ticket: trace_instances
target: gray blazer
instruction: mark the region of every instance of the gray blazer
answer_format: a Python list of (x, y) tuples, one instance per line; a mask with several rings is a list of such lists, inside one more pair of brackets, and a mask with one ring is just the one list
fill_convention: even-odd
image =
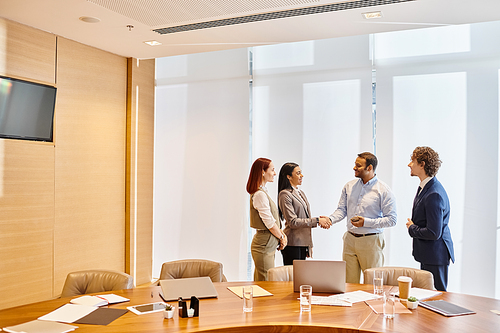
[(310, 206), (304, 192), (302, 192), (302, 201), (297, 196), (298, 194), (291, 189), (285, 189), (280, 192), (278, 196), (278, 204), (285, 220), (285, 227), (284, 232), (287, 236), (288, 240), (288, 245), (293, 246), (307, 246), (312, 248), (312, 242), (311, 229), (317, 226), (319, 221), (319, 217), (313, 218), (311, 217)]

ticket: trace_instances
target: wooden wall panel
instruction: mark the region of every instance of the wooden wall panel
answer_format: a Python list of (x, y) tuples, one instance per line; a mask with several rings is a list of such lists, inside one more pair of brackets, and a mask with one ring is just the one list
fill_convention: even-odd
[(55, 84), (56, 46), (56, 36), (47, 32), (39, 30), (14, 22), (0, 18), (0, 74), (20, 78), (24, 78), (42, 83)]
[(54, 287), (56, 295), (60, 292), (67, 274), (72, 271), (86, 269), (110, 269), (124, 271), (125, 267), (125, 179), (127, 64), (127, 59), (59, 37), (58, 44), (58, 90), (55, 139), (56, 145), (55, 163), (56, 167), (55, 190), (55, 255), (54, 260), (55, 272)]
[(155, 60), (140, 60), (129, 58), (128, 63), (128, 98), (127, 166), (127, 271), (134, 276), (137, 285), (150, 282), (152, 278), (152, 255), (153, 209), (154, 131), (154, 106)]
[(50, 144), (25, 141), (0, 139), (0, 296), (0, 309), (40, 301), (52, 297), (52, 275), (54, 206), (54, 147)]
[[(54, 199), (54, 145), (50, 143), (0, 139), (0, 296), (0, 309), (43, 300), (52, 297), (53, 263)], [(0, 18), (0, 74), (54, 85), (55, 80), (56, 36)]]
[[(124, 271), (131, 266), (126, 260), (125, 246), (131, 244), (126, 239), (125, 231), (130, 221), (126, 216), (126, 184), (130, 177), (126, 176), (127, 156), (127, 102), (132, 102), (132, 97), (128, 98), (128, 69), (127, 59), (16, 23), (0, 19), (0, 74), (54, 85), (58, 88), (56, 104), (54, 143), (46, 143), (0, 139), (0, 309), (48, 299), (59, 295), (67, 273), (71, 271), (96, 268), (103, 268)], [(140, 87), (137, 101), (139, 118), (137, 136), (137, 150), (133, 162), (137, 167), (137, 176), (133, 180), (137, 187), (134, 191), (134, 214), (137, 218), (137, 234), (128, 236), (135, 240), (134, 273), (139, 284), (151, 280), (154, 113), (154, 60), (140, 61), (141, 66), (130, 71), (130, 79)]]

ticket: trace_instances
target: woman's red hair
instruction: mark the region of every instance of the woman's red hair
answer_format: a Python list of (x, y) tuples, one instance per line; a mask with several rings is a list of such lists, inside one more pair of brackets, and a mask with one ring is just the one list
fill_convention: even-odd
[(247, 184), (246, 189), (249, 194), (254, 194), (258, 190), (260, 185), (261, 185), (262, 181), (263, 172), (266, 172), (269, 167), (271, 160), (266, 158), (257, 158), (252, 165), (250, 172), (249, 178)]

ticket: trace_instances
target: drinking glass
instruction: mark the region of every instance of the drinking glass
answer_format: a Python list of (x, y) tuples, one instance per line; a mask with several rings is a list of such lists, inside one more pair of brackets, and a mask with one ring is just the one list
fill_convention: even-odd
[(384, 318), (389, 319), (393, 319), (395, 315), (395, 304), (396, 300), (394, 296), (388, 293), (383, 295), (383, 310)]
[(251, 286), (244, 286), (243, 289), (243, 312), (252, 312), (253, 310), (253, 287)]
[(310, 285), (301, 285), (300, 288), (300, 311), (303, 312), (309, 312), (311, 311), (312, 291), (312, 286)]
[(383, 294), (383, 271), (377, 270), (374, 273), (373, 283), (374, 289), (374, 294), (380, 296), (384, 295)]

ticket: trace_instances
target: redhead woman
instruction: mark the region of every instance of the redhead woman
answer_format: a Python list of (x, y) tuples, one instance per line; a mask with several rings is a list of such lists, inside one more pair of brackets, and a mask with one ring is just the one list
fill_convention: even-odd
[(246, 189), (250, 196), (250, 226), (256, 230), (251, 246), (251, 251), (255, 266), (254, 277), (254, 281), (267, 281), (267, 271), (274, 266), (276, 249), (281, 250), (286, 247), (287, 241), (286, 235), (281, 231), (281, 224), (278, 215), (278, 208), (268, 194), (266, 186), (267, 182), (273, 182), (276, 175), (275, 168), (273, 162), (266, 158), (258, 158), (252, 165)]
[(332, 225), (328, 218), (312, 217), (308, 200), (304, 192), (298, 187), (302, 184), (303, 176), (302, 171), (299, 165), (292, 162), (288, 162), (283, 165), (280, 171), (278, 182), (278, 192), (279, 216), (285, 223), (284, 232), (288, 239), (288, 246), (281, 251), (284, 265), (292, 265), (294, 260), (304, 260), (308, 257), (312, 257), (312, 240), (311, 229), (319, 225), (323, 228), (327, 229)]

